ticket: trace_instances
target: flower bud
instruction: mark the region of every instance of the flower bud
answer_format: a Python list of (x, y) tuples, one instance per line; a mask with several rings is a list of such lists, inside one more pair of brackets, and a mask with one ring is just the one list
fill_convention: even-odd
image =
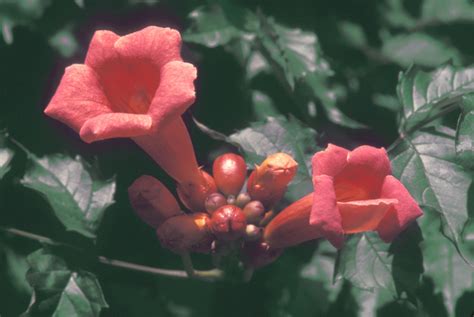
[(177, 189), (178, 195), (185, 206), (190, 210), (196, 212), (201, 212), (205, 210), (205, 201), (208, 196), (213, 193), (218, 192), (213, 178), (207, 173), (203, 171), (200, 171), (202, 175), (201, 183), (183, 183), (179, 184)]
[(251, 201), (251, 198), (249, 194), (247, 193), (240, 193), (237, 197), (235, 203), (238, 207), (242, 208)]
[(158, 228), (156, 232), (162, 246), (169, 249), (174, 252), (179, 253), (191, 251), (192, 252), (209, 253), (211, 250), (211, 246), (214, 239), (209, 230), (209, 216), (204, 213), (189, 214), (191, 215), (185, 214), (176, 216), (167, 220)]
[(261, 238), (262, 234), (262, 230), (261, 228), (251, 224), (250, 224), (246, 226), (245, 235), (244, 237), (246, 241), (255, 241)]
[(284, 195), (287, 186), (296, 174), (298, 164), (292, 157), (284, 153), (276, 153), (267, 157), (260, 166), (256, 166), (255, 170), (251, 174), (248, 180), (247, 187), (249, 193), (253, 200), (260, 200), (266, 207), (270, 207), (275, 203)]
[(265, 227), (263, 239), (271, 248), (283, 248), (299, 244), (306, 241), (315, 239), (320, 237), (321, 233), (312, 226), (310, 225), (309, 221), (313, 200), (313, 195), (312, 193), (295, 202), (283, 210)]
[(211, 213), (221, 207), (227, 204), (227, 200), (222, 194), (218, 193), (213, 193), (206, 198), (205, 203), (205, 207), (208, 212)]
[(265, 213), (265, 209), (263, 205), (260, 201), (255, 201), (255, 200), (250, 202), (244, 207), (243, 212), (246, 218), (247, 222), (247, 223), (254, 224), (259, 224), (261, 220), (262, 220)]
[(146, 223), (154, 228), (158, 228), (165, 220), (174, 216), (182, 214), (182, 212), (175, 198), (167, 188), (162, 183), (152, 176), (144, 175), (135, 180), (134, 182), (128, 189), (129, 200), (136, 214)]
[(220, 156), (214, 161), (213, 166), (213, 175), (215, 179), (216, 184), (219, 190), (226, 195), (237, 195), (241, 190), (246, 178), (247, 174), (247, 168), (244, 159), (240, 156), (232, 153), (228, 153)]
[(260, 221), (259, 226), (264, 227), (272, 220), (275, 215), (275, 214), (273, 210), (270, 210), (264, 214), (263, 219)]
[(243, 262), (246, 267), (255, 268), (259, 268), (269, 264), (276, 260), (283, 252), (283, 249), (273, 249), (268, 246), (265, 242), (259, 241), (253, 242), (246, 242), (241, 251), (241, 258)]
[(225, 205), (216, 210), (212, 215), (211, 220), (211, 231), (215, 234), (218, 239), (230, 241), (231, 240), (236, 240), (244, 235), (247, 223), (245, 217), (241, 209), (233, 205)]

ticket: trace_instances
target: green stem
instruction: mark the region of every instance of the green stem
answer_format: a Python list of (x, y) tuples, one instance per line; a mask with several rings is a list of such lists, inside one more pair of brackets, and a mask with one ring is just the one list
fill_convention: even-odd
[[(194, 278), (207, 281), (214, 281), (223, 278), (223, 271), (216, 269), (205, 271), (198, 271), (193, 269), (189, 254), (187, 254), (187, 265), (190, 265), (191, 271), (172, 270), (146, 266), (134, 263), (108, 258), (104, 256), (98, 256), (97, 261), (102, 264), (116, 267), (124, 269), (157, 275), (178, 278)], [(78, 249), (77, 247), (69, 245), (68, 244), (56, 241), (50, 238), (14, 228), (0, 227), (0, 231), (5, 233), (32, 240), (45, 244), (56, 246), (66, 246), (71, 248)]]

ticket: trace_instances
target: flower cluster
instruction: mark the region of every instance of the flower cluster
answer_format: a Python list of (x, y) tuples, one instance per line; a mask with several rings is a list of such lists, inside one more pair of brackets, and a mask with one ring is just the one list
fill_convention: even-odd
[(342, 248), (346, 234), (376, 230), (384, 241), (390, 242), (413, 221), (423, 213), (404, 186), (391, 175), (390, 161), (384, 149), (362, 146), (351, 151), (332, 145), (325, 150), (315, 154), (312, 160), (314, 192), (293, 203), (282, 211), (275, 210), (275, 205), (284, 195), (299, 166), (289, 154), (277, 153), (270, 155), (248, 175), (246, 162), (241, 156), (230, 153), (221, 155), (214, 161), (211, 175), (198, 166), (190, 136), (180, 116), (195, 100), (194, 82), (197, 72), (193, 65), (183, 62), (180, 55), (181, 38), (178, 32), (168, 28), (148, 27), (140, 31), (121, 37), (110, 31), (97, 31), (92, 39), (85, 62), (68, 67), (54, 96), (45, 110), (46, 114), (65, 123), (78, 132), (85, 143), (120, 137), (130, 138), (137, 144), (177, 182), (176, 193), (186, 210), (181, 207), (174, 195), (156, 178), (146, 175), (140, 177), (129, 187), (129, 197), (132, 207), (141, 219), (155, 229), (159, 240), (163, 246), (177, 253), (194, 252), (222, 254), (230, 248), (237, 249), (244, 264), (249, 267), (260, 267), (276, 259), (285, 248), (316, 238), (326, 238), (337, 248)]

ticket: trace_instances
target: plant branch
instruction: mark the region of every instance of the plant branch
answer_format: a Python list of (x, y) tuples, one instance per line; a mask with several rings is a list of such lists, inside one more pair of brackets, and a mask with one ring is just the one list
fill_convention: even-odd
[[(116, 267), (124, 269), (157, 275), (178, 278), (193, 278), (208, 281), (212, 281), (223, 278), (223, 271), (216, 269), (205, 271), (201, 271), (192, 269), (192, 263), (191, 265), (192, 273), (186, 271), (165, 269), (147, 266), (129, 262), (108, 258), (104, 256), (98, 256), (97, 261), (102, 264)], [(56, 241), (50, 238), (14, 228), (0, 227), (0, 231), (9, 234), (46, 244), (56, 246), (65, 246), (77, 249), (79, 248), (60, 242)], [(190, 260), (189, 256), (188, 254), (189, 262)]]

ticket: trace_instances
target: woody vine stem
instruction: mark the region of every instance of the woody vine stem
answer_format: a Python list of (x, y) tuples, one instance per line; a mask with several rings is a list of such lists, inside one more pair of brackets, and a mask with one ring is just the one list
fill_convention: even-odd
[[(124, 261), (108, 258), (104, 256), (97, 256), (97, 261), (102, 264), (116, 267), (128, 270), (141, 272), (149, 274), (178, 278), (190, 278), (208, 281), (215, 281), (223, 278), (223, 271), (218, 269), (206, 270), (194, 270), (191, 259), (188, 253), (183, 253), (181, 256), (185, 270), (176, 270), (157, 268)], [(36, 241), (45, 244), (56, 246), (63, 246), (78, 250), (80, 249), (68, 244), (56, 241), (50, 238), (14, 228), (0, 227), (0, 231), (4, 233)]]

